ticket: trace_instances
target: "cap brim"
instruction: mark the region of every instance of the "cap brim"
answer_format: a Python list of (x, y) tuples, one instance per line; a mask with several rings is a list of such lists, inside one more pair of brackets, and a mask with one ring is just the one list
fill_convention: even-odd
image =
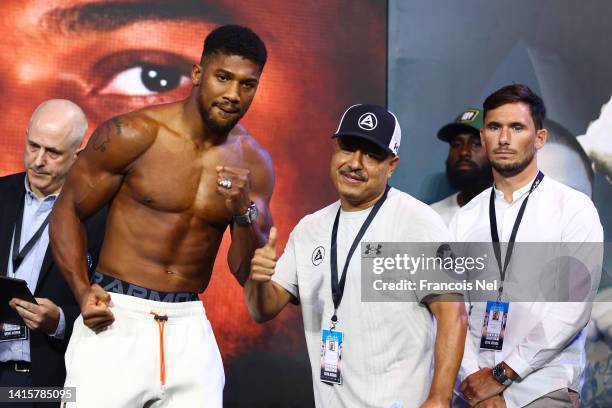
[(473, 126), (462, 123), (451, 123), (442, 127), (438, 132), (437, 137), (441, 140), (448, 142), (456, 135), (460, 133), (472, 133), (476, 135), (480, 135), (480, 130)]
[(344, 132), (338, 133), (333, 134), (332, 138), (344, 136), (348, 136), (357, 137), (371, 142), (378, 146), (391, 155), (396, 156), (395, 152), (390, 149), (389, 146), (385, 145), (375, 138), (371, 136), (357, 132)]

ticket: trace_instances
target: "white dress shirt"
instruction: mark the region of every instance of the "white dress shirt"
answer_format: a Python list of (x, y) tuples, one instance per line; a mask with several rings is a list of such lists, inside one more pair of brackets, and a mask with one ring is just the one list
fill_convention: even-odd
[[(481, 332), (485, 311), (485, 302), (474, 303), (469, 320), (470, 324), (460, 375), (461, 380), (484, 367), (491, 368), (504, 360), (520, 377), (502, 393), (508, 407), (521, 407), (550, 392), (566, 387), (580, 392), (581, 378), (586, 361), (584, 328), (588, 322), (591, 310), (591, 302), (511, 302), (502, 351), (479, 350)], [(545, 176), (539, 186), (531, 193), (515, 242), (569, 242), (574, 243), (603, 242), (603, 231), (596, 208), (586, 195)], [(489, 215), (490, 187), (459, 210), (451, 222), (449, 231), (457, 241), (470, 242), (492, 242)], [(513, 193), (511, 203), (506, 202), (501, 191), (495, 189), (495, 205), (498, 234), (501, 242), (508, 242), (521, 205), (527, 196), (533, 180)]]
[(456, 213), (461, 207), (459, 205), (457, 200), (459, 192), (457, 192), (441, 200), (430, 205), (442, 218), (446, 225), (448, 225)]

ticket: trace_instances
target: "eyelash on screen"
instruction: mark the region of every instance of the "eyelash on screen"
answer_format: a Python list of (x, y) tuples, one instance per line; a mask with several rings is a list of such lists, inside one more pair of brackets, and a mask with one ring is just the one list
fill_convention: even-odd
[(142, 64), (122, 71), (113, 78), (106, 87), (100, 90), (99, 94), (122, 94), (136, 96), (146, 96), (171, 91), (181, 86), (184, 86), (190, 83), (189, 77), (178, 70), (166, 67), (147, 64)]
[(112, 54), (95, 64), (94, 69), (98, 78), (101, 78), (94, 90), (94, 94), (105, 95), (119, 95), (129, 97), (147, 97), (153, 95), (168, 93), (190, 84), (189, 76), (191, 64), (187, 59), (175, 54), (156, 51), (130, 50)]

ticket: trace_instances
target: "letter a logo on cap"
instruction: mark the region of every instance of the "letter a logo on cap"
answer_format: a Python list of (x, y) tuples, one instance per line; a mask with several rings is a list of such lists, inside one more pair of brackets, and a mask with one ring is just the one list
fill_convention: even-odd
[(369, 131), (375, 129), (377, 125), (377, 119), (375, 115), (373, 113), (367, 112), (359, 117), (358, 121), (358, 125), (361, 129)]

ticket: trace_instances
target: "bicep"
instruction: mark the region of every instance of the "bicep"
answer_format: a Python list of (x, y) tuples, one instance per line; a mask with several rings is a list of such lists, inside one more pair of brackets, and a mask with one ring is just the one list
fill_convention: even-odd
[(251, 193), (253, 197), (257, 197), (267, 204), (269, 204), (274, 188), (275, 177), (273, 164), (271, 159), (267, 154), (263, 155), (260, 155), (249, 163), (251, 178)]
[(79, 156), (69, 174), (62, 193), (64, 199), (70, 202), (81, 219), (85, 219), (94, 214), (110, 201), (120, 188), (123, 178), (134, 161), (148, 146), (134, 134), (134, 130), (120, 125), (118, 119), (114, 119), (101, 125), (93, 134), (85, 149)]
[(121, 184), (122, 176), (100, 169), (95, 169), (90, 166), (87, 159), (79, 158), (73, 167), (63, 188), (61, 200), (66, 201), (64, 204), (72, 205), (80, 219), (86, 219), (102, 208), (112, 197), (118, 190)]
[(275, 177), (273, 164), (271, 158), (266, 154), (259, 154), (249, 163), (250, 173), (250, 199), (255, 202), (260, 212), (263, 216), (259, 217), (258, 224), (260, 224), (261, 229), (267, 231), (273, 223), (269, 207), (270, 202), (274, 187)]

